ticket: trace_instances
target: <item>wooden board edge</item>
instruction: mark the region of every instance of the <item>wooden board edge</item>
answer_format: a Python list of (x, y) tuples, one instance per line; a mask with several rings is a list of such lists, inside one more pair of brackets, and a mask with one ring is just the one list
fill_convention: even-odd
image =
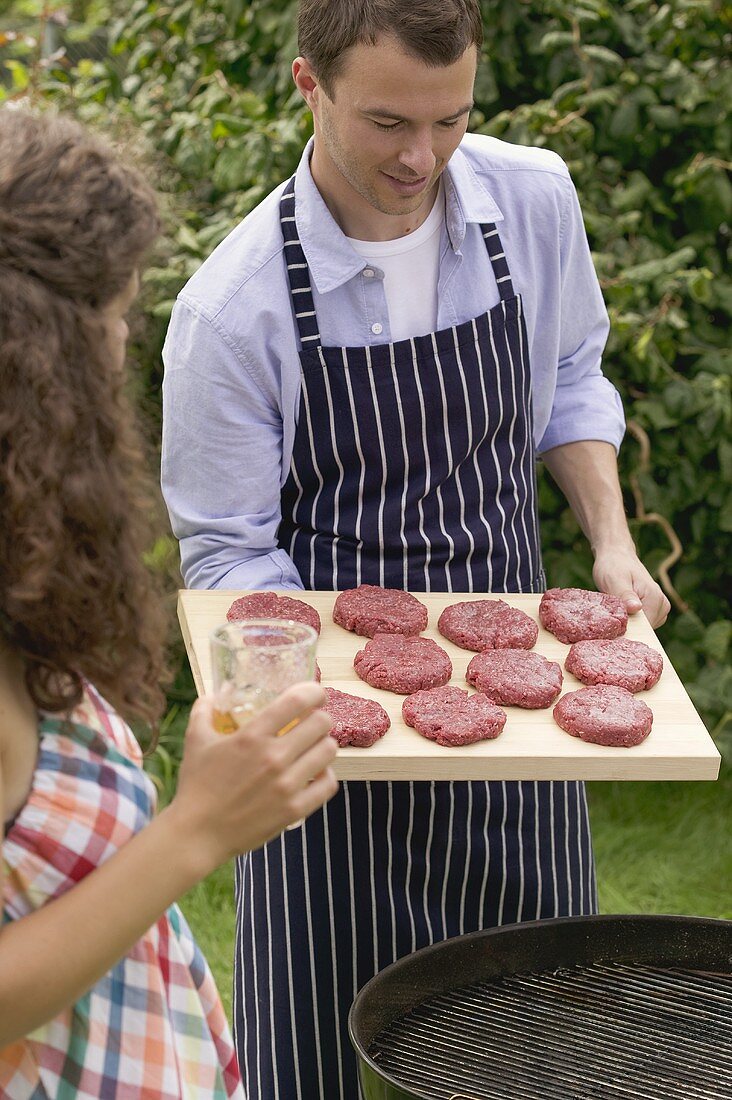
[(186, 590), (178, 590), (177, 615), (189, 662), (193, 676), (198, 697), (205, 693), (203, 678), (195, 651), (184, 605), (185, 594)]
[[(482, 769), (470, 761), (463, 762), (454, 758), (439, 762), (436, 769), (434, 758), (423, 760), (393, 758), (388, 761), (374, 761), (374, 768), (364, 768), (364, 762), (337, 756), (332, 768), (338, 781), (429, 781), (433, 780), (448, 781), (487, 780), (508, 781), (533, 781), (537, 779), (536, 768), (531, 766), (531, 760), (521, 761), (496, 759), (490, 761), (490, 768)], [(720, 760), (710, 757), (684, 758), (684, 775), (674, 774), (672, 770), (666, 776), (658, 763), (667, 763), (670, 770), (679, 761), (674, 759), (647, 761), (597, 761), (597, 775), (588, 775), (585, 761), (561, 761), (543, 762), (544, 771), (539, 781), (572, 781), (601, 782), (650, 781), (654, 782), (717, 781), (720, 769)]]

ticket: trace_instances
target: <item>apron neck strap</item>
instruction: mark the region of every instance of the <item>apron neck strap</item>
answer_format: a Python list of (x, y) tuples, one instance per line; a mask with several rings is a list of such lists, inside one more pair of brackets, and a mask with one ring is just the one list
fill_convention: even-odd
[(496, 280), (501, 301), (511, 299), (515, 294), (507, 262), (499, 234), (495, 224), (484, 224), (480, 226)]
[(293, 176), (286, 185), (280, 200), (280, 220), (283, 238), (283, 249), (293, 306), (294, 316), (303, 350), (320, 346), (321, 342), (314, 305), (308, 265), (298, 235), (295, 218), (295, 177)]

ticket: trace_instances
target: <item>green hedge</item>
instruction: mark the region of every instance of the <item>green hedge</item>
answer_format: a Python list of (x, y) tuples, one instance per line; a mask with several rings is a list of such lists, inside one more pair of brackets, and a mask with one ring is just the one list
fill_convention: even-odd
[[(646, 0), (525, 3), (521, 0), (487, 0), (483, 6), (486, 37), (471, 128), (513, 142), (551, 147), (567, 161), (580, 195), (594, 258), (613, 324), (604, 367), (622, 393), (631, 428), (621, 453), (621, 472), (631, 524), (642, 558), (664, 585), (675, 609), (660, 637), (707, 724), (721, 743), (731, 731), (732, 687), (729, 563), (732, 556), (732, 378), (729, 332), (732, 292), (727, 265), (732, 217), (729, 128), (732, 82), (722, 46), (730, 35), (724, 3), (687, 0), (658, 4)], [(146, 273), (143, 303), (148, 326), (137, 350), (142, 366), (142, 392), (149, 410), (159, 414), (160, 347), (173, 300), (182, 283), (229, 230), (295, 166), (311, 127), (309, 115), (291, 86), (290, 61), (296, 52), (294, 0), (184, 0), (163, 5), (149, 0), (72, 5), (77, 41), (109, 25), (110, 59), (82, 61), (72, 68), (61, 58), (43, 69), (23, 33), (4, 43), (0, 98), (30, 95), (134, 140), (156, 171), (168, 205), (168, 232), (156, 264)], [(561, 494), (545, 474), (540, 481), (545, 556), (551, 583), (591, 585), (591, 554)], [(30, 30), (41, 0), (15, 4), (4, 26)], [(161, 543), (156, 556), (169, 560), (169, 546)]]

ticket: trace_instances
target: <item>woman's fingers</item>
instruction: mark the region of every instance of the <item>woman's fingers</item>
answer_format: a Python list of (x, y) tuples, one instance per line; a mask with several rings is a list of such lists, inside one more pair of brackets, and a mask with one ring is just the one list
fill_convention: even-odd
[(337, 753), (337, 744), (331, 736), (325, 736), (320, 738), (313, 745), (296, 757), (283, 774), (284, 780), (290, 790), (297, 790), (314, 779), (332, 763)]
[(326, 802), (335, 795), (338, 789), (338, 782), (331, 767), (327, 767), (312, 780), (293, 801), (294, 812), (292, 818), (292, 822), (305, 818), (318, 809)]
[(276, 737), (288, 726), (295, 722), (299, 724), (310, 714), (325, 704), (326, 698), (324, 689), (314, 682), (302, 682), (289, 688), (250, 719), (241, 729), (255, 736), (265, 733)]

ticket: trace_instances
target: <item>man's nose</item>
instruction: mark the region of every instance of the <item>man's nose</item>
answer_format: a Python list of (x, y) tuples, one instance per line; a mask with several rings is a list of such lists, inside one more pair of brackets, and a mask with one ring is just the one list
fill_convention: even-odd
[(399, 159), (400, 164), (409, 169), (412, 175), (417, 178), (427, 177), (431, 175), (436, 165), (436, 160), (432, 147), (432, 134), (431, 127), (415, 132), (400, 154)]

